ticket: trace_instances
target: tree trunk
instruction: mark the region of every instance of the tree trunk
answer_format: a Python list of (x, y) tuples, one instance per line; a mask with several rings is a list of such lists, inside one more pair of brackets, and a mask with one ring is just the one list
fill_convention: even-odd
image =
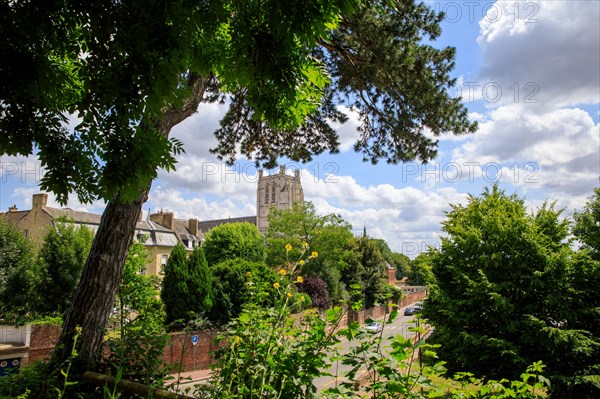
[(54, 357), (56, 361), (61, 362), (67, 359), (71, 355), (76, 327), (81, 327), (81, 331), (78, 341), (78, 349), (79, 355), (75, 361), (80, 371), (93, 370), (100, 352), (100, 348), (105, 334), (105, 327), (113, 305), (116, 294), (120, 285), (123, 268), (131, 243), (132, 245), (136, 224), (139, 219), (142, 205), (147, 199), (150, 186), (137, 199), (130, 203), (122, 203), (118, 197), (109, 202), (103, 214), (79, 283), (70, 308), (67, 313)]
[[(103, 214), (73, 300), (65, 318), (60, 338), (52, 359), (53, 366), (57, 368), (71, 355), (77, 327), (82, 327), (77, 344), (76, 370), (81, 373), (95, 370), (97, 362), (101, 354), (101, 347), (105, 333), (105, 327), (121, 281), (124, 264), (134, 237), (136, 224), (139, 218), (143, 203), (147, 200), (151, 184), (150, 180), (147, 188), (131, 203), (122, 202), (118, 195), (109, 202)], [(196, 112), (207, 88), (216, 86), (216, 80), (212, 77), (202, 77), (191, 73), (188, 82), (190, 94), (180, 107), (173, 107), (165, 109), (160, 120), (153, 121), (154, 126), (164, 137), (168, 137), (172, 127), (181, 122)]]

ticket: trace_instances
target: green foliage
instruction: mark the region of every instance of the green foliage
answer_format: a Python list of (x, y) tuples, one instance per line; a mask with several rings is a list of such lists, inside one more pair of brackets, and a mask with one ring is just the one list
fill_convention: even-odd
[(163, 326), (166, 318), (165, 307), (160, 298), (160, 290), (161, 282), (159, 276), (147, 275), (140, 272), (148, 265), (148, 255), (145, 245), (135, 241), (130, 248), (123, 272), (121, 284), (115, 302), (117, 323), (123, 339), (130, 331), (144, 329), (146, 333), (160, 333), (164, 332)]
[(213, 279), (202, 247), (196, 247), (188, 260), (189, 274), (189, 291), (190, 295), (189, 299), (191, 308), (197, 315), (208, 314), (213, 305), (213, 300), (214, 296), (213, 289)]
[(431, 261), (432, 251), (422, 253), (413, 260), (410, 265), (410, 269), (407, 275), (409, 285), (430, 285), (435, 283), (435, 277), (432, 271), (432, 265)]
[(402, 278), (408, 274), (410, 269), (411, 261), (409, 257), (401, 253), (393, 252), (389, 247), (385, 240), (381, 239), (372, 239), (377, 245), (379, 250), (385, 261), (395, 268), (396, 272), (396, 277), (398, 280)]
[(572, 233), (577, 237), (590, 252), (595, 260), (600, 260), (600, 188), (595, 188), (593, 197), (589, 198), (584, 208), (581, 212), (576, 212), (574, 216), (575, 222), (575, 226)]
[(264, 260), (264, 240), (256, 226), (246, 222), (241, 223), (228, 223), (220, 225), (214, 228), (207, 234), (203, 243), (204, 252), (209, 265), (213, 265), (231, 259), (242, 258), (252, 262), (260, 262)]
[[(239, 315), (242, 310), (244, 305), (252, 299), (255, 303), (259, 303), (267, 305), (272, 304), (274, 290), (271, 285), (275, 278), (274, 272), (263, 263), (259, 262), (250, 262), (244, 259), (230, 259), (210, 267), (213, 276), (214, 290), (214, 303), (210, 314), (209, 319), (223, 325)], [(260, 298), (253, 298), (251, 296), (261, 294)], [(267, 293), (268, 295), (262, 296), (262, 293)]]
[(74, 381), (70, 376), (71, 368), (74, 360), (78, 355), (76, 348), (77, 341), (79, 336), (77, 332), (74, 338), (74, 345), (69, 357), (57, 368), (51, 368), (49, 362), (42, 360), (21, 368), (19, 372), (0, 378), (0, 398), (13, 399), (29, 398), (44, 399), (61, 399), (67, 397), (79, 397), (78, 392), (80, 385), (79, 381)]
[(368, 237), (362, 237), (357, 240), (358, 244), (358, 250), (360, 254), (360, 261), (364, 269), (363, 284), (365, 307), (369, 308), (386, 301), (388, 292), (387, 287), (387, 269), (384, 258), (379, 250), (377, 243)]
[(32, 244), (15, 226), (7, 223), (0, 218), (0, 313), (5, 321), (11, 320), (12, 321), (18, 317), (30, 314), (33, 307), (29, 295), (29, 291), (34, 282), (35, 276), (34, 264), (35, 258)]
[(162, 282), (161, 297), (166, 309), (166, 323), (169, 324), (185, 321), (190, 319), (192, 315), (189, 314), (190, 309), (188, 305), (188, 286), (187, 282), (189, 277), (188, 273), (187, 258), (186, 250), (180, 242), (173, 249), (165, 266), (164, 275)]
[(67, 311), (70, 304), (90, 250), (93, 238), (93, 232), (84, 226), (76, 226), (71, 222), (60, 218), (48, 232), (39, 253), (37, 270), (39, 281), (35, 288), (38, 298), (36, 310), (39, 314), (47, 315), (55, 313), (61, 314)]
[(227, 345), (217, 352), (217, 362), (213, 370), (213, 378), (207, 385), (200, 387), (200, 398), (316, 398), (316, 390), (314, 381), (328, 365), (326, 354), (329, 348), (339, 341), (327, 326), (336, 325), (342, 315), (341, 308), (328, 311), (326, 320), (320, 319), (315, 312), (306, 312), (299, 322), (290, 313), (290, 302), (294, 292), (293, 283), (287, 277), (296, 275), (300, 271), (301, 265), (297, 263), (290, 271), (283, 269), (272, 283), (276, 292), (262, 292), (261, 284), (250, 280), (248, 285), (252, 298), (260, 298), (267, 294), (273, 298), (274, 307), (265, 307), (252, 301), (246, 304), (242, 312), (233, 322), (229, 324), (228, 329), (220, 339)]
[[(303, 268), (304, 276), (315, 276), (326, 282), (331, 302), (336, 303), (345, 297), (345, 287), (341, 284), (342, 274), (340, 263), (354, 240), (350, 225), (337, 214), (318, 215), (312, 203), (307, 202), (303, 205), (296, 205), (289, 210), (272, 209), (269, 214), (269, 226), (266, 234), (267, 244), (267, 263), (271, 266), (280, 266), (286, 264), (292, 260), (308, 259), (314, 250), (320, 255), (316, 258), (312, 258)], [(286, 252), (285, 248), (289, 244), (292, 249)]]
[[(509, 196), (495, 186), (485, 190), (480, 197), (470, 197), (467, 206), (454, 205), (442, 227), (447, 234), (442, 240), (441, 251), (427, 254), (436, 278), (436, 283), (422, 313), (435, 327), (435, 341), (441, 343), (440, 355), (452, 370), (465, 370), (490, 378), (516, 378), (516, 371), (540, 359), (548, 366), (547, 374), (552, 382), (552, 393), (557, 393), (558, 397), (574, 397), (575, 388), (569, 393), (564, 381), (591, 378), (598, 374), (599, 336), (591, 318), (596, 317), (598, 304), (598, 294), (592, 299), (586, 291), (590, 288), (588, 279), (597, 279), (596, 265), (573, 254), (567, 242), (568, 222), (560, 218), (561, 212), (546, 204), (532, 215), (526, 212), (523, 200), (514, 195)], [(583, 298), (591, 300), (584, 305)]]

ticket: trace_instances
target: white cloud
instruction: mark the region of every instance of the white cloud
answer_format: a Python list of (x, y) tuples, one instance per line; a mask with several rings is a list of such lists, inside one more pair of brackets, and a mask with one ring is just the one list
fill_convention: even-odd
[[(586, 103), (599, 103), (600, 73), (600, 54), (598, 50), (600, 46), (600, 2), (583, 0), (569, 1), (545, 1), (539, 0), (524, 2), (498, 1), (491, 6), (486, 17), (480, 21), (480, 34), (477, 40), (483, 55), (483, 66), (478, 78), (480, 86), (492, 84), (501, 89), (499, 101), (488, 101), (488, 105), (496, 106), (512, 103), (523, 103), (536, 104), (544, 109)], [(495, 99), (496, 95), (491, 91), (488, 95)]]
[(480, 165), (502, 164), (501, 175), (504, 181), (529, 189), (548, 189), (552, 192), (561, 192), (570, 195), (579, 195), (590, 192), (597, 185), (600, 172), (600, 127), (587, 112), (577, 108), (563, 109), (539, 113), (520, 105), (504, 106), (490, 112), (489, 120), (480, 125), (480, 130), (470, 140), (454, 151), (453, 155), (455, 159), (469, 160)]

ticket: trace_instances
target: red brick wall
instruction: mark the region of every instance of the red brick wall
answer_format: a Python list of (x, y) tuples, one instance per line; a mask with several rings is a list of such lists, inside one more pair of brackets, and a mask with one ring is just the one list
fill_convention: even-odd
[(47, 325), (33, 325), (31, 331), (28, 362), (32, 363), (41, 360), (48, 359), (52, 350), (56, 344), (60, 335), (61, 330), (61, 326), (45, 324)]
[[(203, 331), (205, 332), (181, 333), (172, 334), (163, 354), (163, 359), (166, 364), (173, 365), (173, 371), (177, 371), (180, 363), (182, 367), (182, 371), (186, 371), (200, 369), (208, 369), (214, 360), (210, 353), (219, 347), (215, 342), (215, 337), (220, 333), (212, 331)], [(192, 344), (192, 335), (198, 335), (198, 343), (195, 345)]]

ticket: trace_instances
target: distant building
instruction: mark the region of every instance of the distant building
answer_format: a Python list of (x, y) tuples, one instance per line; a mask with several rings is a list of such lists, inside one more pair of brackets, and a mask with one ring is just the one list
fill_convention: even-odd
[[(246, 222), (256, 225), (261, 233), (266, 233), (268, 214), (271, 208), (291, 209), (293, 204), (303, 204), (304, 200), (299, 171), (295, 171), (294, 176), (287, 175), (285, 167), (281, 166), (279, 173), (271, 175), (265, 175), (259, 170), (259, 180), (257, 188), (257, 216), (251, 216), (200, 221), (196, 218), (177, 219), (173, 212), (161, 211), (149, 215), (146, 221), (140, 219), (136, 224), (135, 239), (144, 244), (148, 251), (150, 259), (145, 272), (149, 274), (160, 275), (174, 246), (180, 241), (190, 251), (201, 244), (205, 236), (212, 228), (225, 223)], [(95, 235), (100, 223), (101, 215), (87, 212), (75, 211), (68, 208), (55, 208), (47, 206), (48, 194), (33, 194), (31, 210), (18, 210), (16, 206), (10, 207), (6, 213), (0, 213), (0, 218), (18, 227), (26, 237), (30, 238), (38, 249), (42, 246), (45, 235), (62, 216), (76, 225), (88, 227)]]
[(304, 196), (300, 176), (300, 171), (296, 170), (293, 176), (287, 175), (285, 166), (281, 166), (279, 173), (271, 175), (265, 175), (261, 169), (259, 172), (259, 178), (257, 190), (257, 226), (260, 232), (264, 234), (268, 226), (268, 216), (270, 209), (274, 207), (282, 210), (292, 209), (293, 205), (298, 204), (303, 205), (304, 201)]
[[(32, 209), (19, 211), (16, 206), (10, 207), (7, 213), (0, 213), (0, 218), (16, 226), (22, 231), (24, 235), (32, 240), (36, 248), (40, 248), (48, 231), (63, 217), (68, 221), (72, 221), (77, 226), (83, 226), (88, 228), (95, 234), (100, 223), (101, 215), (87, 212), (75, 211), (68, 208), (55, 208), (47, 206), (48, 194), (34, 194), (32, 200)], [(146, 274), (159, 274), (165, 264), (172, 249), (177, 244), (177, 236), (173, 231), (151, 221), (139, 220), (136, 225), (135, 238), (146, 246), (150, 259), (146, 270)]]

